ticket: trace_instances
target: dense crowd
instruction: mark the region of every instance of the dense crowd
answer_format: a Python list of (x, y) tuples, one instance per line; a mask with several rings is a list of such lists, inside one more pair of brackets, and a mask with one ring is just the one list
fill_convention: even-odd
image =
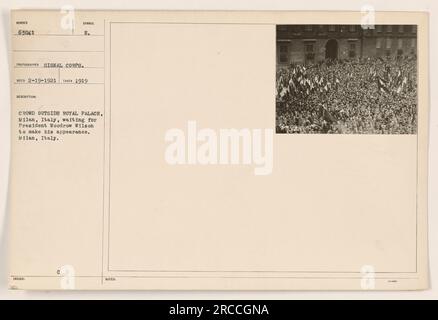
[(379, 134), (383, 133), (400, 134), (407, 134), (416, 133), (417, 127), (417, 95), (416, 58), (369, 58), (352, 61), (325, 61), (317, 64), (305, 66), (301, 65), (293, 65), (278, 68), (277, 72), (276, 103), (276, 129), (278, 133), (358, 133)]

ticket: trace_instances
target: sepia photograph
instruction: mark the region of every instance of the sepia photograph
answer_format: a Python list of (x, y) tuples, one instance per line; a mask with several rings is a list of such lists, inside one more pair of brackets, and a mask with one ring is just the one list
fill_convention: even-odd
[(276, 34), (277, 65), (276, 72), (276, 133), (357, 134), (417, 134), (417, 25), (375, 25), (371, 26), (351, 25), (277, 25)]
[[(342, 5), (334, 1), (323, 4), (286, 3), (282, 10), (277, 3), (269, 9), (247, 10), (243, 8), (154, 10), (116, 7), (89, 10), (77, 4), (50, 9), (43, 6), (5, 9), (0, 35), (4, 36), (2, 91), (5, 124), (1, 125), (3, 144), (3, 213), (0, 218), (0, 298), (89, 299), (164, 298), (167, 291), (177, 302), (161, 305), (157, 319), (181, 316), (208, 318), (212, 315), (274, 316), (280, 313), (267, 303), (233, 303), (255, 297), (277, 299), (358, 299), (435, 298), (438, 286), (438, 219), (429, 219), (438, 183), (432, 179), (437, 152), (438, 112), (434, 112), (435, 81), (433, 52), (437, 52), (436, 38), (429, 36), (438, 22), (424, 8), (403, 9), (399, 1), (391, 8), (359, 2)], [(214, 295), (226, 301), (220, 305), (178, 303), (178, 297), (192, 293), (198, 298)]]

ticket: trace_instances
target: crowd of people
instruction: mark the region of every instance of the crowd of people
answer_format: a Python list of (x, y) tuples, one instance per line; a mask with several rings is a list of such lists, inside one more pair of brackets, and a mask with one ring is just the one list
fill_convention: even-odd
[(293, 65), (277, 68), (276, 105), (276, 133), (356, 133), (379, 134), (411, 134), (417, 132), (417, 93), (416, 58), (368, 58), (351, 61), (325, 61), (311, 65)]

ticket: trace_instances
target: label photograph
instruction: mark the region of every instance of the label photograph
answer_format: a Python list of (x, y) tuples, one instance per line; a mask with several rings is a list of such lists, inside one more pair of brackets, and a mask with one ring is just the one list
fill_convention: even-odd
[(417, 25), (381, 25), (365, 26), (353, 25), (278, 25), (276, 30), (277, 52), (276, 98), (276, 133), (359, 134), (416, 134), (417, 127)]

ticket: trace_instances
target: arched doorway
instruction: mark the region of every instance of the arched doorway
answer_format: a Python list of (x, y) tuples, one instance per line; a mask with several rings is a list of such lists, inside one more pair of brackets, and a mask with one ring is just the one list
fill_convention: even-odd
[(325, 58), (328, 59), (337, 59), (338, 57), (338, 43), (335, 39), (331, 39), (329, 40), (328, 40), (325, 46)]

